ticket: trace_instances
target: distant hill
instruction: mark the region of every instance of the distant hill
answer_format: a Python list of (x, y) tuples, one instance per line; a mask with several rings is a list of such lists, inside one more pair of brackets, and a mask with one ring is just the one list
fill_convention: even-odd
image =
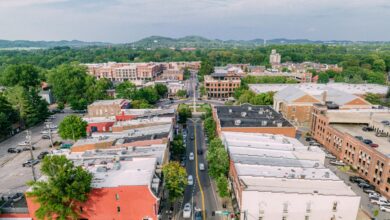
[(187, 47), (204, 48), (212, 48), (235, 47), (250, 47), (263, 46), (265, 42), (267, 45), (274, 44), (327, 44), (338, 45), (361, 44), (387, 44), (390, 42), (372, 41), (357, 41), (357, 42), (345, 40), (340, 40), (322, 41), (318, 40), (316, 41), (305, 39), (288, 39), (282, 38), (265, 40), (260, 38), (251, 40), (231, 40), (209, 39), (203, 37), (197, 36), (188, 36), (180, 38), (173, 38), (158, 36), (151, 36), (129, 44), (133, 47), (138, 48), (148, 48), (152, 49), (159, 48), (166, 48), (173, 47), (178, 49)]
[(44, 48), (61, 47), (66, 46), (71, 47), (75, 47), (96, 46), (105, 46), (110, 45), (109, 43), (99, 42), (87, 42), (75, 40), (69, 41), (64, 40), (60, 41), (38, 41), (18, 40), (13, 41), (7, 40), (0, 40), (0, 48)]

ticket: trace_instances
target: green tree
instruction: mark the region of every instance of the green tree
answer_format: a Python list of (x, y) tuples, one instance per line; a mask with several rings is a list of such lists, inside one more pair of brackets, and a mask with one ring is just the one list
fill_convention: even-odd
[(373, 71), (384, 72), (386, 71), (386, 64), (384, 60), (382, 59), (377, 59), (373, 62), (372, 69)]
[(218, 193), (221, 198), (225, 198), (229, 196), (228, 181), (227, 177), (223, 175), (220, 175), (216, 180), (217, 189)]
[(49, 72), (48, 79), (53, 88), (53, 92), (54, 96), (58, 102), (69, 103), (72, 109), (81, 110), (86, 108), (88, 104), (88, 96), (87, 91), (88, 87), (91, 83), (86, 82), (89, 80), (93, 80), (94, 79), (89, 79), (86, 73), (86, 67), (75, 64), (65, 64), (57, 67), (53, 69)]
[(86, 129), (88, 123), (81, 118), (81, 117), (74, 115), (67, 115), (60, 124), (59, 127), (59, 133), (62, 139), (68, 139), (75, 140), (75, 141), (79, 139), (87, 136)]
[(365, 97), (365, 100), (371, 103), (372, 104), (377, 105), (381, 105), (382, 103), (382, 97), (380, 95), (371, 93), (367, 93)]
[(181, 104), (178, 109), (179, 119), (179, 123), (184, 124), (187, 120), (187, 119), (192, 117), (192, 113), (191, 110), (188, 105), (182, 104)]
[(144, 87), (138, 90), (137, 91), (134, 96), (133, 99), (136, 100), (145, 100), (150, 104), (155, 104), (159, 99), (159, 95), (155, 88), (151, 86), (147, 86), (149, 87)]
[(219, 177), (221, 175), (227, 176), (229, 169), (229, 159), (228, 154), (225, 149), (221, 141), (217, 138), (215, 138), (215, 139), (211, 141), (209, 147), (208, 152), (206, 158), (209, 164), (209, 174), (215, 179)]
[(124, 82), (119, 84), (115, 87), (116, 97), (119, 98), (129, 99), (133, 99), (136, 92), (136, 86), (132, 83), (128, 81), (126, 81)]
[(35, 88), (31, 88), (28, 90), (20, 86), (15, 86), (7, 89), (4, 94), (7, 100), (18, 113), (21, 120), (21, 126), (31, 126), (36, 124), (44, 120), (49, 115), (47, 102), (42, 99), (38, 94), (37, 90)]
[(13, 109), (11, 105), (7, 100), (1, 93), (0, 95), (0, 138), (2, 138), (10, 134), (10, 133), (12, 129), (12, 124), (17, 122), (19, 119), (18, 113)]
[(191, 74), (189, 68), (185, 68), (183, 73), (183, 77), (185, 81), (186, 80), (190, 78)]
[(2, 84), (6, 86), (17, 86), (15, 85), (21, 86), (24, 88), (35, 87), (39, 86), (40, 82), (40, 70), (36, 67), (32, 65), (28, 64), (19, 64), (15, 65), (9, 65), (2, 71), (0, 71), (0, 84)]
[(91, 76), (86, 76), (86, 97), (88, 101), (88, 103), (92, 103), (96, 100), (100, 100), (111, 99), (110, 95), (109, 97), (107, 91), (107, 90), (112, 89), (113, 85), (111, 81), (107, 79), (103, 78), (103, 79), (96, 80)]
[(132, 108), (137, 109), (141, 109), (152, 108), (153, 106), (154, 105), (150, 105), (146, 100), (140, 99), (142, 100), (133, 100), (131, 104)]
[(40, 205), (35, 214), (38, 219), (50, 219), (54, 218), (64, 220), (73, 219), (77, 219), (81, 214), (77, 205), (88, 200), (88, 195), (91, 190), (92, 175), (81, 167), (75, 165), (63, 155), (59, 156), (54, 155), (43, 158), (41, 169), (42, 174), (48, 178), (46, 180), (33, 182), (29, 182), (28, 185), (32, 187), (32, 190), (27, 192), (27, 196), (31, 197)]
[(328, 83), (329, 81), (329, 77), (327, 73), (323, 72), (321, 72), (318, 76), (318, 83)]
[(168, 87), (166, 85), (162, 84), (156, 84), (154, 87), (157, 92), (157, 94), (161, 97), (165, 97), (168, 93)]
[(171, 149), (170, 151), (174, 157), (178, 158), (185, 153), (185, 148), (182, 134), (181, 133), (177, 135), (176, 135), (174, 139), (171, 144)]
[(168, 164), (164, 165), (162, 170), (163, 172), (165, 184), (166, 188), (168, 189), (170, 202), (171, 201), (175, 201), (183, 196), (185, 188), (187, 184), (187, 174), (185, 168), (181, 167), (179, 163), (177, 162), (169, 162)]
[(187, 93), (187, 91), (185, 90), (180, 90), (178, 91), (177, 91), (176, 95), (181, 98), (182, 98), (186, 97)]
[(213, 71), (214, 73), (214, 64), (209, 60), (204, 60), (201, 62), (201, 66), (198, 72), (199, 80), (200, 81), (202, 82), (205, 75), (210, 75)]
[(204, 121), (204, 127), (207, 135), (209, 139), (207, 140), (212, 140), (216, 135), (216, 124), (212, 117), (207, 117)]

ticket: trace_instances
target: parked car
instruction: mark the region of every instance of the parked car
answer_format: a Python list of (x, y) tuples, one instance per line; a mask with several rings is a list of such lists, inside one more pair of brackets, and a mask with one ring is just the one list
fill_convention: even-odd
[(346, 164), (344, 162), (335, 160), (331, 160), (329, 163), (329, 164), (337, 166), (345, 166)]
[(192, 210), (190, 203), (186, 203), (184, 206), (183, 211), (183, 218), (191, 218), (191, 214)]
[(26, 141), (22, 141), (24, 142), (20, 142), (19, 141), (18, 146), (30, 146), (30, 143)]
[(368, 194), (369, 198), (380, 198), (381, 196), (379, 193), (375, 192), (371, 192), (369, 193)]
[(42, 137), (40, 138), (45, 139), (50, 139), (50, 136), (48, 135), (42, 135)]
[(372, 189), (368, 188), (363, 188), (363, 192), (367, 193), (367, 194), (371, 193), (375, 193), (376, 191)]
[(30, 146), (32, 147), (28, 146), (23, 147), (22, 151), (23, 150), (24, 151), (35, 150), (35, 146), (34, 145)]
[(193, 176), (191, 175), (189, 175), (187, 180), (188, 180), (187, 184), (188, 182), (188, 185), (193, 185)]
[(368, 145), (371, 146), (369, 147), (375, 148), (379, 147), (379, 145), (374, 143), (372, 143)]
[(363, 141), (365, 139), (361, 136), (355, 136), (355, 138), (361, 141)]
[(390, 212), (390, 205), (380, 205), (379, 208), (381, 211), (386, 212)]
[(48, 153), (49, 155), (49, 152), (45, 151), (41, 152), (37, 157), (37, 159), (38, 159), (42, 160)]
[(205, 170), (205, 168), (204, 163), (200, 163), (199, 166), (199, 170), (201, 171)]
[(364, 143), (368, 145), (374, 142), (371, 141), (373, 140), (368, 139), (364, 139), (363, 142)]
[(390, 204), (387, 199), (381, 198), (371, 198), (370, 201), (372, 204), (381, 205), (379, 206), (384, 205), (390, 205)]
[(367, 182), (365, 180), (360, 177), (356, 176), (350, 176), (349, 179), (352, 183), (356, 183)]
[(385, 125), (390, 125), (390, 121), (386, 120), (381, 121), (381, 123)]
[(194, 160), (194, 155), (192, 151), (189, 155), (189, 160)]
[(385, 137), (388, 135), (386, 133), (382, 132), (377, 132), (375, 135), (375, 136), (380, 137)]
[(314, 140), (310, 137), (306, 137), (305, 140), (307, 142), (313, 141)]
[(192, 135), (190, 139), (193, 140), (194, 140), (194, 135)]
[(358, 186), (363, 189), (370, 189), (374, 190), (375, 188), (376, 187), (372, 185), (367, 183), (359, 183)]
[(22, 150), (18, 148), (10, 148), (6, 151), (9, 153), (18, 153), (22, 152)]
[(39, 160), (35, 159), (30, 159), (28, 160), (21, 165), (24, 167), (30, 167), (39, 163)]
[(335, 156), (329, 153), (327, 153), (326, 152), (325, 157), (329, 159), (335, 160), (337, 158)]
[(362, 130), (367, 132), (375, 130), (373, 128), (366, 126), (362, 128)]

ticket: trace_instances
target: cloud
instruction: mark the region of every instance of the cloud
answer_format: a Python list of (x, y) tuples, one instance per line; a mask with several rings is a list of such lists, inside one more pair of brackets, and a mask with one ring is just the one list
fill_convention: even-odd
[(39, 5), (51, 3), (56, 3), (65, 2), (68, 0), (1, 0), (0, 3), (0, 8), (18, 7), (22, 7), (35, 5)]

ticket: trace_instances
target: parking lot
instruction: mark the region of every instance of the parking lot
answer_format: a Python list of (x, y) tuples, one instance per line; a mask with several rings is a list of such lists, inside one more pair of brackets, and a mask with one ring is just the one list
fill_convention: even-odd
[[(375, 210), (378, 210), (378, 214), (375, 219), (382, 220), (390, 220), (390, 213), (388, 212), (383, 212), (379, 210), (379, 206), (377, 205), (372, 204), (370, 201), (367, 193), (363, 192), (363, 189), (359, 187), (357, 183), (352, 183), (349, 179), (349, 177), (354, 175), (351, 170), (347, 172), (341, 169), (340, 170), (341, 166), (336, 166), (329, 163), (331, 159), (326, 158), (325, 162), (325, 166), (329, 168), (331, 170), (342, 180), (348, 185), (349, 185), (354, 192), (361, 197), (361, 201), (360, 205), (362, 210), (366, 213), (372, 217), (374, 217), (374, 214)], [(310, 144), (302, 138), (301, 139), (300, 141), (306, 145)], [(327, 150), (320, 146), (327, 154), (330, 154)]]
[[(20, 153), (8, 153), (7, 150), (12, 147), (16, 147), (18, 143), (22, 142), (26, 140), (26, 132), (22, 131), (14, 136), (0, 143), (0, 194), (5, 194), (17, 192), (23, 192), (27, 189), (26, 182), (33, 180), (32, 170), (31, 167), (23, 167), (22, 164), (26, 161), (31, 158), (30, 151), (23, 151)], [(46, 151), (50, 151), (50, 140), (46, 139), (41, 139), (42, 135), (40, 132), (44, 129), (45, 125), (43, 123), (29, 129), (31, 132), (31, 142), (36, 148), (33, 153), (35, 159), (41, 152)], [(54, 119), (52, 119), (52, 125), (58, 125), (59, 123), (67, 114), (56, 114)], [(41, 177), (40, 176), (40, 162), (34, 166), (37, 178)], [(59, 139), (58, 134), (52, 134), (53, 142)]]

